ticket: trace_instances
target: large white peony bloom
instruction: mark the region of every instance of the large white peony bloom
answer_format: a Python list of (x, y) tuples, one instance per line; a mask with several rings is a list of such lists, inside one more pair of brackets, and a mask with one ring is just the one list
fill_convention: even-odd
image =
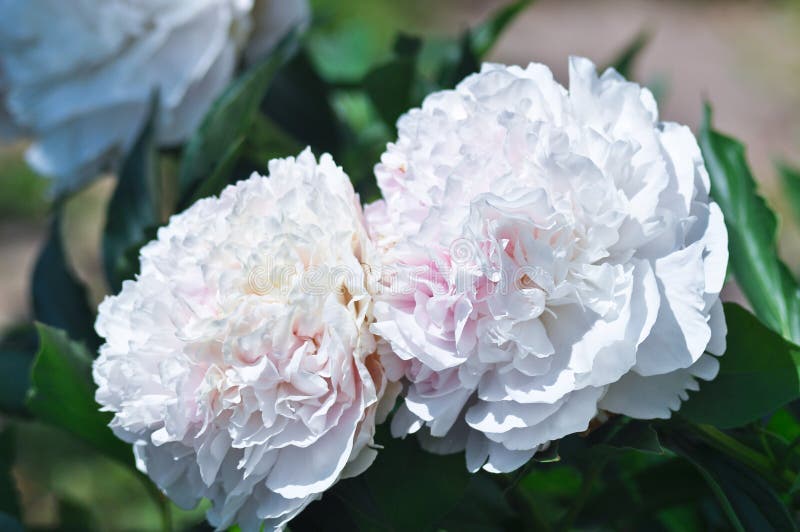
[(386, 338), (402, 361), (395, 369), (409, 380), (405, 403), (392, 420), (395, 436), (420, 431), (423, 443), (439, 453), (465, 449), (469, 470), (505, 471), (516, 469), (552, 440), (585, 430), (600, 410), (642, 418), (667, 418), (698, 385), (695, 378), (712, 379), (719, 365), (706, 351), (720, 356), (724, 352), (726, 328), (719, 298), (727, 263), (727, 235), (719, 207), (709, 199), (709, 181), (696, 141), (687, 127), (658, 121), (653, 94), (608, 69), (600, 78), (590, 60), (571, 58), (569, 91), (556, 82), (548, 68), (536, 63), (523, 68), (488, 64), (453, 90), (435, 93), (399, 120), (399, 140), (389, 146), (375, 172), (385, 199), (366, 208), (371, 233), (387, 253), (385, 261), (395, 274), (375, 308), (374, 332)]
[(160, 95), (159, 140), (164, 145), (180, 144), (197, 126), (210, 105), (230, 81), (243, 54), (253, 59), (269, 50), (290, 28), (307, 20), (310, 12), (306, 0), (0, 0), (0, 95), (5, 92), (5, 105), (16, 125), (35, 139), (27, 154), (28, 162), (40, 173), (57, 178), (54, 184), (55, 193), (78, 187), (115, 160), (130, 147), (146, 116), (152, 92), (157, 89)]
[(269, 530), (279, 528), (343, 476), (358, 474), (371, 464), (376, 452), (371, 446), (379, 401), (387, 387), (376, 338), (368, 331), (373, 306), (369, 264), (375, 261), (356, 196), (348, 179), (327, 154), (317, 163), (308, 149), (296, 159), (271, 160), (269, 179), (257, 175), (224, 190), (220, 197), (202, 200), (171, 220), (141, 252), (141, 272), (136, 281), (126, 281), (119, 295), (107, 298), (100, 306), (96, 329), (106, 341), (94, 366), (98, 402), (115, 415), (111, 425), (117, 436), (133, 444), (138, 467), (181, 506), (192, 507), (202, 496), (212, 500), (208, 521), (221, 529), (238, 522), (244, 531), (258, 530), (262, 520)]

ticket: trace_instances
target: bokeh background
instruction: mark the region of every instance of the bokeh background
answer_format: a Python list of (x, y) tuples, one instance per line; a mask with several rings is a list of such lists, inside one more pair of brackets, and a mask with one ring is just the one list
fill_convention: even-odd
[[(633, 77), (659, 94), (661, 118), (698, 127), (704, 99), (713, 103), (716, 128), (743, 140), (763, 195), (781, 215), (780, 243), (783, 257), (795, 272), (800, 271), (800, 225), (784, 201), (775, 165), (779, 160), (800, 166), (800, 1), (666, 0), (540, 0), (518, 18), (491, 53), (492, 60), (523, 65), (533, 60), (550, 65), (559, 81), (567, 82), (567, 58), (571, 53), (588, 57), (604, 66), (643, 31), (649, 41), (637, 59)], [(95, 456), (63, 434), (31, 424), (20, 430), (16, 477), (22, 489), (26, 523), (50, 528), (66, 521), (71, 505), (88, 507), (91, 500), (97, 501), (93, 517), (102, 530), (145, 530), (158, 528), (158, 518), (142, 485), (122, 468)], [(396, 32), (427, 35), (456, 35), (504, 3), (500, 0), (314, 0), (316, 20), (311, 38), (318, 63), (331, 75), (355, 76), (388, 56)], [(0, 332), (29, 317), (28, 277), (45, 233), (48, 209), (47, 180), (32, 173), (22, 159), (24, 144), (0, 147)], [(108, 176), (68, 201), (64, 229), (69, 255), (78, 274), (89, 284), (97, 301), (105, 293), (98, 254), (105, 207), (114, 183)], [(180, 523), (192, 523), (201, 520), (202, 510), (176, 515)]]

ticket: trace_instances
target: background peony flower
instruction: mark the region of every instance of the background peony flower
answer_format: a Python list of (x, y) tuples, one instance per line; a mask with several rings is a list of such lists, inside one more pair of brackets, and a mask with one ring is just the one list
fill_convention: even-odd
[(0, 78), (4, 78), (6, 105), (16, 125), (35, 139), (27, 154), (28, 161), (39, 173), (56, 178), (55, 193), (77, 188), (106, 168), (130, 147), (148, 111), (151, 94), (157, 88), (160, 96), (159, 138), (161, 145), (174, 145), (184, 141), (197, 126), (212, 102), (231, 80), (243, 53), (253, 60), (267, 52), (290, 28), (309, 19), (308, 0), (155, 0), (130, 2), (113, 0), (0, 0)]
[(372, 309), (371, 285), (364, 266), (374, 262), (374, 251), (364, 227), (361, 209), (349, 180), (328, 154), (317, 163), (309, 149), (296, 158), (270, 161), (268, 179), (257, 175), (224, 190), (219, 198), (203, 199), (173, 219), (141, 253), (141, 272), (136, 281), (126, 281), (120, 294), (106, 299), (100, 306), (96, 329), (106, 341), (94, 366), (98, 402), (115, 415), (111, 425), (118, 437), (133, 444), (138, 466), (179, 505), (190, 508), (205, 496), (213, 503), (207, 519), (221, 529), (238, 522), (244, 531), (258, 530), (263, 519), (268, 529), (279, 528), (343, 476), (356, 475), (370, 465), (376, 453), (371, 446), (379, 401), (387, 386), (375, 337), (368, 331)]
[(601, 410), (642, 418), (667, 418), (698, 385), (696, 378), (712, 379), (719, 368), (715, 356), (724, 353), (726, 328), (719, 297), (727, 262), (727, 234), (719, 207), (709, 199), (709, 181), (697, 143), (687, 127), (658, 120), (653, 94), (608, 69), (600, 78), (589, 60), (571, 57), (569, 91), (556, 82), (548, 68), (536, 63), (524, 68), (488, 64), (450, 91), (434, 93), (398, 121), (399, 137), (385, 152), (375, 172), (385, 198), (365, 210), (373, 237), (387, 252), (386, 260), (396, 274), (376, 305), (373, 331), (387, 339), (402, 362), (391, 369), (409, 380), (405, 401), (393, 419), (393, 433), (398, 436), (419, 431), (424, 445), (438, 453), (465, 450), (469, 470), (509, 471), (521, 466), (550, 441), (584, 430)]

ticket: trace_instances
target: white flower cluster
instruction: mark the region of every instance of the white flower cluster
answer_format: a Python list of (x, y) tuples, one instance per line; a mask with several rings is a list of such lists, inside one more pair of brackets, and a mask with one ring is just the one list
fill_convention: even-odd
[[(138, 466), (179, 505), (192, 507), (204, 496), (213, 503), (207, 519), (221, 529), (238, 522), (243, 530), (258, 530), (264, 521), (269, 529), (281, 527), (341, 477), (358, 474), (371, 464), (377, 452), (371, 447), (379, 404), (387, 385), (376, 338), (368, 331), (373, 305), (369, 279), (364, 267), (376, 259), (350, 181), (327, 155), (318, 164), (308, 149), (296, 159), (272, 160), (268, 178), (256, 175), (225, 190), (219, 198), (204, 199), (173, 219), (141, 253), (141, 273), (136, 281), (126, 281), (119, 295), (107, 298), (100, 307), (96, 328), (106, 341), (94, 366), (98, 402), (115, 415), (111, 427), (120, 438), (133, 444)], [(311, 269), (347, 272), (333, 278), (328, 290), (307, 291), (302, 274)], [(282, 275), (264, 275), (267, 268)], [(395, 396), (387, 394), (389, 408)]]
[(392, 290), (376, 304), (373, 331), (388, 341), (401, 361), (395, 370), (409, 381), (405, 402), (393, 419), (393, 433), (398, 436), (420, 431), (428, 449), (443, 452), (465, 449), (468, 468), (507, 472), (521, 466), (550, 441), (585, 430), (601, 409), (640, 418), (666, 418), (697, 385), (695, 378), (711, 379), (719, 367), (712, 354), (723, 354), (726, 329), (719, 298), (727, 263), (727, 234), (719, 207), (709, 199), (709, 181), (697, 143), (687, 127), (658, 122), (656, 104), (651, 93), (610, 70), (598, 77), (590, 60), (571, 58), (569, 91), (556, 82), (547, 66), (532, 64), (525, 69), (488, 64), (450, 91), (435, 93), (399, 120), (399, 140), (389, 146), (375, 172), (385, 199), (367, 209), (372, 234), (385, 249), (385, 261), (398, 269)]
[(296, 159), (270, 161), (269, 178), (254, 176), (174, 217), (141, 252), (141, 274), (101, 305), (96, 328), (106, 342), (94, 367), (98, 402), (115, 415), (112, 426), (117, 436), (133, 444), (138, 464), (175, 502), (188, 507), (204, 496), (213, 502), (208, 518), (217, 528), (239, 523), (245, 531), (281, 527), (340, 478), (361, 472), (373, 461), (375, 425), (392, 406), (402, 386), (404, 398), (391, 423), (395, 437), (417, 432), (425, 448), (439, 453), (465, 451), (469, 470), (512, 471), (554, 440), (586, 430), (592, 420), (609, 412), (644, 418), (668, 418), (701, 380), (715, 377), (727, 332), (719, 298), (727, 263), (727, 235), (719, 207), (709, 199), (709, 181), (697, 143), (687, 127), (659, 121), (653, 95), (610, 70), (599, 76), (588, 59), (571, 59), (569, 90), (556, 83), (547, 67), (533, 63), (526, 68), (486, 65), (453, 90), (435, 93), (400, 119), (398, 140), (388, 148), (375, 172), (385, 199), (366, 207), (366, 221), (347, 177), (326, 154), (318, 163), (307, 149)]
[(28, 161), (38, 172), (55, 178), (54, 192), (74, 190), (118, 158), (130, 147), (147, 113), (154, 89), (160, 96), (159, 141), (163, 146), (182, 143), (198, 125), (206, 110), (231, 80), (238, 62), (244, 56), (251, 61), (263, 55), (291, 28), (309, 19), (308, 0), (151, 0), (145, 1), (107, 0), (0, 0), (0, 133), (30, 134), (35, 141), (27, 153)]

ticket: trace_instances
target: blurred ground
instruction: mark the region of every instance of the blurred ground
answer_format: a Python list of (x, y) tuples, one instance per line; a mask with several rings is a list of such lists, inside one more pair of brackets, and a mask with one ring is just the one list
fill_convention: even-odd
[[(756, 173), (770, 202), (786, 213), (772, 164), (778, 158), (800, 162), (800, 3), (755, 1), (603, 0), (540, 0), (511, 27), (492, 54), (492, 59), (509, 63), (543, 62), (551, 66), (559, 79), (566, 82), (567, 57), (570, 53), (588, 56), (599, 65), (605, 64), (641, 30), (649, 31), (652, 39), (640, 57), (635, 73), (637, 81), (663, 88), (662, 118), (697, 126), (704, 97), (713, 102), (717, 127), (745, 141)], [(42, 194), (43, 184), (24, 169), (16, 148), (0, 154), (0, 330), (28, 315), (27, 280), (43, 230), (44, 206), (36, 197)], [(412, 23), (425, 33), (456, 33), (503, 4), (503, 0), (445, 0), (434, 3), (415, 0), (401, 4), (385, 0), (368, 3), (369, 9), (354, 10), (353, 17), (366, 17), (380, 33), (364, 47), (382, 46), (397, 31), (413, 32)], [(100, 220), (110, 187), (102, 182), (71, 202), (66, 229), (78, 270), (84, 278), (96, 278)], [(784, 255), (796, 272), (800, 267), (800, 232), (786, 215), (781, 240)], [(104, 287), (94, 282), (94, 294), (99, 298)]]

